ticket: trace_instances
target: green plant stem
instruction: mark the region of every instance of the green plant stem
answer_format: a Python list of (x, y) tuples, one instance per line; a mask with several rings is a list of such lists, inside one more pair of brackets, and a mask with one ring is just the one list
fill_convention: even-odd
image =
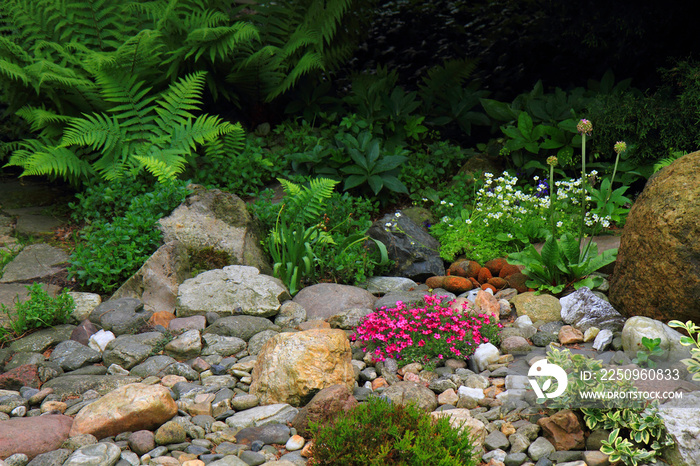
[(608, 190), (608, 193), (605, 199), (605, 205), (609, 201), (613, 190), (613, 185), (615, 178), (618, 166), (620, 155), (620, 153), (617, 153), (616, 159), (612, 176)]
[(581, 179), (582, 186), (581, 187), (581, 215), (579, 235), (579, 245), (584, 237), (585, 216), (586, 212), (586, 171), (585, 167), (586, 163), (586, 134), (582, 132), (582, 146)]
[(554, 187), (554, 166), (553, 164), (550, 165), (549, 182), (549, 187), (550, 207), (549, 205), (550, 215), (549, 213), (552, 235), (552, 237), (556, 237), (555, 226), (556, 224), (554, 216), (555, 190), (554, 192), (555, 185)]

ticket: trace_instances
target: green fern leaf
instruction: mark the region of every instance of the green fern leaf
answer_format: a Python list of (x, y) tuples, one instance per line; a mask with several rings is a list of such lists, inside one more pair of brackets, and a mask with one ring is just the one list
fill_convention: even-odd
[(155, 111), (159, 115), (155, 122), (161, 128), (165, 130), (174, 125), (178, 125), (186, 122), (194, 117), (190, 110), (197, 110), (200, 102), (205, 80), (205, 72), (201, 71), (186, 76), (170, 86), (157, 102), (158, 106)]

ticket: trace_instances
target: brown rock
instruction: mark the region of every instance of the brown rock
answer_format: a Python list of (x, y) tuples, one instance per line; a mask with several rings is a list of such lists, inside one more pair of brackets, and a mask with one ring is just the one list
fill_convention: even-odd
[(39, 388), (40, 384), (40, 380), (38, 374), (38, 369), (36, 365), (30, 364), (19, 366), (0, 375), (0, 389), (7, 390), (18, 390), (24, 386), (35, 388)]
[(511, 275), (507, 277), (508, 286), (516, 289), (520, 293), (524, 293), (528, 291), (529, 287), (525, 284), (530, 278), (519, 272)]
[(503, 266), (498, 275), (498, 277), (503, 278), (507, 278), (517, 273), (521, 273), (521, 269), (517, 266), (509, 264), (507, 264)]
[(366, 290), (352, 286), (329, 283), (321, 283), (304, 288), (294, 297), (293, 301), (301, 305), (306, 311), (308, 320), (318, 319), (323, 320), (347, 310), (356, 308), (363, 309), (374, 309), (374, 304), (377, 298)]
[(352, 394), (352, 392), (346, 385), (334, 385), (323, 389), (316, 394), (307, 405), (300, 409), (298, 413), (291, 422), (292, 426), (297, 429), (298, 433), (308, 438), (310, 437), (308, 429), (309, 421), (317, 422), (325, 424), (340, 412), (347, 412), (359, 404)]
[(449, 308), (456, 310), (460, 312), (468, 312), (472, 307), (467, 298), (461, 297), (457, 297), (449, 306)]
[(507, 281), (503, 278), (499, 277), (494, 277), (490, 279), (489, 279), (487, 283), (492, 286), (497, 290), (499, 290), (503, 288), (507, 285)]
[(629, 214), (622, 234), (614, 272), (611, 278), (609, 296), (611, 304), (625, 316), (644, 316), (665, 322), (672, 320), (700, 322), (700, 228), (700, 184), (697, 179), (700, 168), (700, 150), (682, 157), (650, 178), (641, 194), (636, 200)]
[[(387, 380), (382, 377), (378, 377), (371, 381), (372, 389), (374, 391), (380, 388), (385, 388), (389, 386)], [(418, 376), (414, 374), (415, 377), (419, 377)]]
[(581, 421), (571, 410), (562, 410), (549, 417), (541, 418), (536, 422), (542, 429), (544, 437), (554, 446), (557, 451), (566, 451), (574, 449), (581, 449), (585, 447), (585, 438)]
[(450, 292), (455, 293), (462, 293), (471, 290), (473, 287), (471, 281), (466, 278), (462, 277), (454, 276), (448, 276), (443, 279), (442, 284), (442, 288)]
[(351, 362), (351, 349), (345, 332), (337, 329), (314, 329), (295, 333), (281, 333), (274, 336), (264, 344), (258, 355), (252, 374), (253, 381), (248, 392), (257, 396), (261, 404), (286, 403), (296, 406), (304, 405), (321, 389), (341, 383), (351, 389), (355, 380), (354, 372)]
[(154, 433), (148, 430), (140, 430), (130, 434), (127, 440), (129, 448), (135, 453), (140, 456), (144, 455), (155, 448), (156, 446)]
[(157, 311), (150, 317), (149, 321), (149, 325), (153, 326), (160, 325), (165, 328), (168, 329), (170, 322), (176, 317), (174, 313), (169, 311)]
[(6, 421), (0, 422), (0, 459), (5, 459), (13, 454), (20, 453), (26, 454), (30, 460), (40, 454), (59, 449), (64, 441), (68, 438), (73, 421), (72, 417), (56, 414), (49, 414), (35, 417), (14, 417)]
[(488, 280), (492, 278), (492, 275), (489, 269), (485, 267), (482, 267), (479, 272), (478, 276), (477, 277), (478, 282), (482, 284), (488, 282)]
[(574, 344), (583, 342), (583, 333), (580, 331), (569, 325), (564, 325), (559, 331), (558, 337), (561, 344), (566, 345), (570, 344)]
[(310, 441), (305, 444), (300, 453), (302, 457), (307, 458), (308, 458), (312, 457), (313, 451), (313, 443), (314, 442)]
[(466, 266), (468, 266), (468, 261), (458, 260), (460, 261), (453, 262), (447, 270), (447, 274), (453, 276), (467, 277), (467, 272), (465, 269)]
[(491, 273), (493, 277), (498, 277), (503, 267), (507, 265), (506, 259), (502, 258), (498, 258), (485, 262), (484, 267), (488, 268)]
[(72, 331), (70, 339), (80, 343), (87, 346), (90, 338), (93, 334), (97, 333), (98, 329), (92, 322), (87, 319), (85, 319)]
[(482, 290), (477, 293), (475, 300), (475, 306), (479, 309), (481, 313), (486, 314), (492, 317), (494, 322), (498, 322), (500, 319), (500, 304), (492, 294), (486, 291)]
[(431, 289), (442, 288), (443, 286), (443, 281), (448, 277), (444, 276), (434, 276), (428, 278), (425, 283), (427, 287)]
[(82, 408), (75, 417), (70, 436), (86, 433), (92, 434), (99, 439), (126, 431), (153, 430), (172, 418), (177, 412), (177, 406), (168, 389), (161, 385), (146, 385), (139, 383), (125, 385), (108, 393), (93, 403)]

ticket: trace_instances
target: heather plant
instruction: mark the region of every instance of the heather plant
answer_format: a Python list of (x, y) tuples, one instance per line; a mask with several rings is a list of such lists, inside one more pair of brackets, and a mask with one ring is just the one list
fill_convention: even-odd
[(477, 464), (477, 454), (468, 428), (461, 429), (452, 427), (447, 417), (435, 419), (414, 405), (403, 406), (378, 397), (370, 397), (367, 402), (361, 404), (346, 413), (340, 413), (328, 423), (311, 423), (314, 445), (309, 465), (382, 466), (473, 466)]
[(394, 308), (384, 308), (366, 316), (351, 336), (353, 340), (364, 344), (363, 351), (370, 351), (374, 361), (382, 361), (388, 358), (394, 358), (402, 365), (417, 362), (430, 366), (434, 365), (436, 361), (452, 358), (466, 360), (481, 343), (491, 342), (498, 344), (498, 334), (502, 325), (494, 321), (491, 316), (474, 312), (466, 303), (456, 308), (449, 307), (454, 301), (443, 303), (445, 297), (427, 295), (423, 297), (424, 305), (413, 307), (399, 301)]

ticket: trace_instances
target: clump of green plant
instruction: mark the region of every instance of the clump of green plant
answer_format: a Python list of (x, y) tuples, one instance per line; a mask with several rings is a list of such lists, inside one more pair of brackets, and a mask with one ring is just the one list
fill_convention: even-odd
[(691, 321), (687, 321), (685, 324), (677, 320), (673, 320), (668, 323), (669, 327), (682, 328), (687, 332), (689, 336), (684, 336), (680, 338), (680, 343), (685, 346), (693, 346), (695, 347), (690, 349), (691, 354), (691, 358), (683, 359), (682, 362), (687, 366), (689, 373), (692, 374), (692, 380), (700, 380), (700, 328)]
[(41, 284), (36, 282), (26, 287), (29, 292), (29, 299), (17, 303), (12, 311), (2, 304), (2, 312), (8, 316), (11, 330), (0, 328), (0, 341), (20, 337), (30, 330), (66, 323), (75, 307), (73, 298), (66, 292), (59, 293), (55, 298), (51, 296), (43, 289)]
[(657, 365), (655, 361), (651, 359), (654, 356), (663, 356), (665, 352), (661, 347), (660, 349), (661, 338), (656, 338), (652, 339), (647, 337), (643, 337), (641, 342), (644, 348), (641, 350), (637, 351), (637, 357), (632, 360), (633, 363), (643, 367), (655, 368)]
[(362, 403), (349, 412), (339, 414), (334, 420), (327, 424), (310, 423), (314, 441), (313, 456), (309, 463), (318, 466), (342, 465), (351, 466), (387, 466), (391, 465), (442, 466), (473, 466), (478, 463), (476, 450), (468, 430), (464, 431), (451, 427), (448, 418), (444, 417), (435, 420), (429, 415), (413, 405), (402, 406), (378, 397), (371, 397), (366, 403)]
[(109, 221), (97, 220), (87, 226), (81, 231), (79, 240), (73, 253), (70, 258), (69, 277), (75, 277), (82, 286), (100, 293), (109, 293), (135, 272), (158, 247), (163, 234), (155, 227), (158, 220), (168, 214), (184, 200), (188, 193), (185, 182), (179, 182), (156, 184), (152, 191), (141, 194), (133, 198), (124, 214)]
[(610, 456), (610, 462), (621, 461), (628, 466), (636, 466), (640, 463), (651, 461), (663, 453), (663, 450), (673, 444), (673, 440), (666, 430), (662, 420), (658, 415), (658, 401), (649, 403), (641, 397), (609, 397), (610, 393), (622, 393), (629, 394), (637, 391), (632, 381), (624, 377), (618, 378), (610, 376), (610, 371), (604, 371), (600, 361), (577, 354), (572, 354), (569, 349), (562, 351), (554, 349), (547, 356), (547, 362), (560, 366), (568, 375), (566, 391), (558, 397), (537, 400), (548, 408), (557, 409), (580, 409), (587, 427), (592, 430), (599, 428), (612, 430), (608, 440), (602, 442), (601, 451)]
[(80, 192), (75, 194), (76, 202), (69, 203), (72, 219), (79, 224), (91, 223), (98, 220), (109, 221), (116, 217), (122, 216), (128, 209), (133, 198), (146, 192), (153, 183), (148, 183), (145, 177), (126, 177), (119, 180), (104, 180), (94, 179)]
[(340, 193), (334, 192), (330, 198), (322, 218), (322, 229), (328, 233), (332, 241), (319, 244), (316, 250), (318, 280), (355, 285), (364, 282), (370, 277), (380, 274), (390, 266), (384, 244), (379, 245), (367, 236), (367, 231), (372, 223), (371, 216), (377, 209), (377, 203), (365, 198), (352, 196), (348, 193)]

